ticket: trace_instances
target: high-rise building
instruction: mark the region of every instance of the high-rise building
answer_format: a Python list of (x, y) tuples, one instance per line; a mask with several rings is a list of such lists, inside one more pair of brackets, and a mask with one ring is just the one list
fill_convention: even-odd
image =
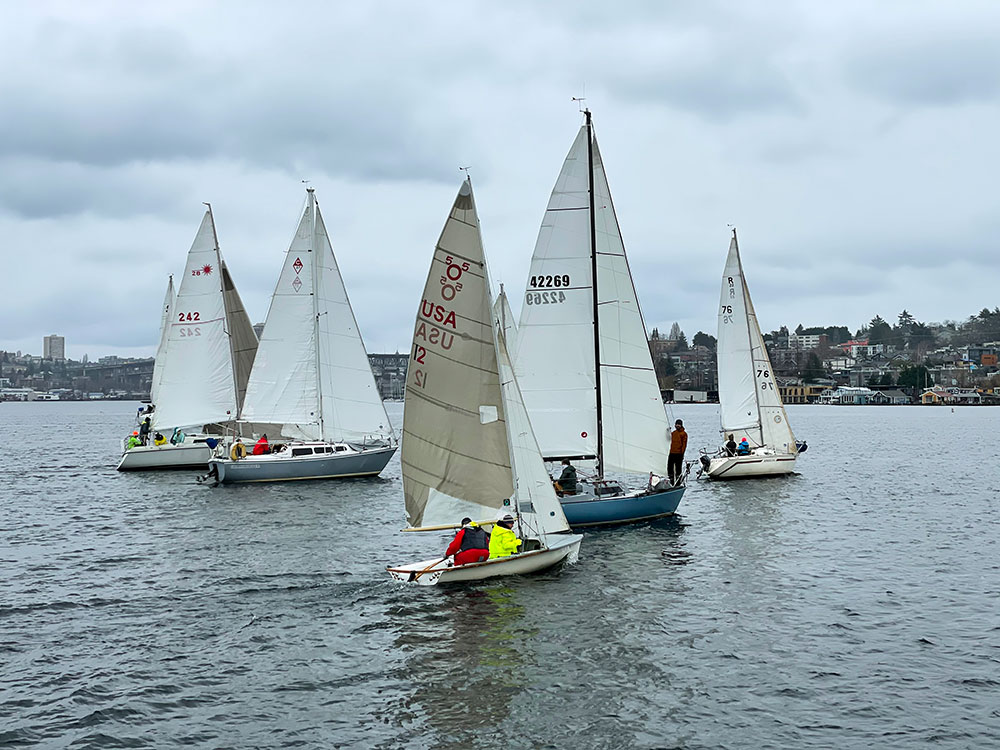
[(54, 334), (49, 336), (45, 336), (43, 340), (43, 359), (65, 360), (65, 338)]

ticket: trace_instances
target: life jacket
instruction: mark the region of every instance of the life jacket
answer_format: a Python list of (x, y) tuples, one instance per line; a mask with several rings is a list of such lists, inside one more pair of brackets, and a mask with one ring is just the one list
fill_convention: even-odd
[(463, 551), (473, 549), (489, 549), (489, 536), (484, 529), (478, 526), (465, 526), (462, 540), (459, 551)]

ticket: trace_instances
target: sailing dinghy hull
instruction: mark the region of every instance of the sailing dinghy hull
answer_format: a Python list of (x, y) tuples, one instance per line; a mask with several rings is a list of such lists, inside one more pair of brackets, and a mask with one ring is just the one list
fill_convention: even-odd
[(560, 499), (563, 511), (571, 527), (575, 528), (582, 527), (617, 525), (646, 521), (673, 515), (676, 511), (685, 491), (684, 485), (658, 492), (641, 491), (612, 496), (596, 497), (591, 495), (565, 496)]
[(449, 567), (450, 558), (444, 560), (434, 559), (387, 568), (387, 572), (397, 582), (424, 585), (463, 582), (502, 576), (529, 574), (547, 569), (563, 562), (571, 564), (577, 561), (582, 535), (558, 535), (549, 537), (550, 545), (546, 548), (477, 563)]
[(717, 480), (787, 475), (793, 473), (797, 456), (793, 454), (766, 454), (761, 455), (713, 457), (703, 473), (710, 479)]
[(309, 456), (293, 456), (290, 450), (280, 453), (245, 457), (237, 462), (227, 459), (214, 459), (209, 462), (209, 476), (214, 475), (217, 483), (221, 484), (361, 477), (377, 475), (385, 468), (395, 451), (395, 447), (382, 448)]
[(207, 467), (213, 454), (212, 449), (203, 442), (198, 443), (187, 443), (180, 445), (146, 446), (137, 446), (123, 453), (120, 463), (117, 467), (117, 471), (185, 469), (202, 469)]

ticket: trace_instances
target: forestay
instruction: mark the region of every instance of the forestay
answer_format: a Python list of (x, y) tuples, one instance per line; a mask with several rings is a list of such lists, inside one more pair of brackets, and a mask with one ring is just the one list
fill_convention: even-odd
[(309, 189), (306, 208), (290, 246), (271, 301), (248, 386), (242, 417), (250, 423), (281, 425), (284, 437), (317, 440), (360, 440), (371, 435), (388, 433), (391, 429), (313, 191)]
[[(597, 365), (600, 369), (604, 468), (641, 473), (664, 468), (667, 456), (668, 426), (648, 346), (645, 329), (597, 141), (593, 140), (594, 236), (591, 232), (589, 129), (584, 124), (570, 150), (550, 198), (535, 247), (517, 333), (515, 369), (542, 453), (545, 457), (597, 456)], [(597, 255), (597, 301), (600, 355), (594, 353), (594, 296), (592, 251)]]
[(723, 275), (718, 326), (718, 364), (720, 408), (723, 433), (742, 432), (754, 446), (766, 445), (779, 452), (795, 453), (797, 449), (777, 387), (743, 272), (735, 230)]
[(189, 253), (170, 318), (166, 343), (161, 358), (162, 366), (153, 425), (160, 429), (195, 426), (234, 419), (238, 409), (229, 336), (226, 325), (222, 285), (221, 257), (217, 244), (211, 212), (207, 210)]

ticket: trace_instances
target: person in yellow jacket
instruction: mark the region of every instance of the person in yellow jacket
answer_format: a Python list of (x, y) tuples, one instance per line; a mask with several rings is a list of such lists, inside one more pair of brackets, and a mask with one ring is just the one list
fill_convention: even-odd
[(502, 509), (490, 535), (489, 553), (489, 559), (509, 556), (516, 553), (522, 542), (512, 530), (514, 523), (514, 517), (508, 512)]
[(158, 432), (154, 435), (154, 445), (159, 446), (166, 445), (167, 441), (164, 435)]

